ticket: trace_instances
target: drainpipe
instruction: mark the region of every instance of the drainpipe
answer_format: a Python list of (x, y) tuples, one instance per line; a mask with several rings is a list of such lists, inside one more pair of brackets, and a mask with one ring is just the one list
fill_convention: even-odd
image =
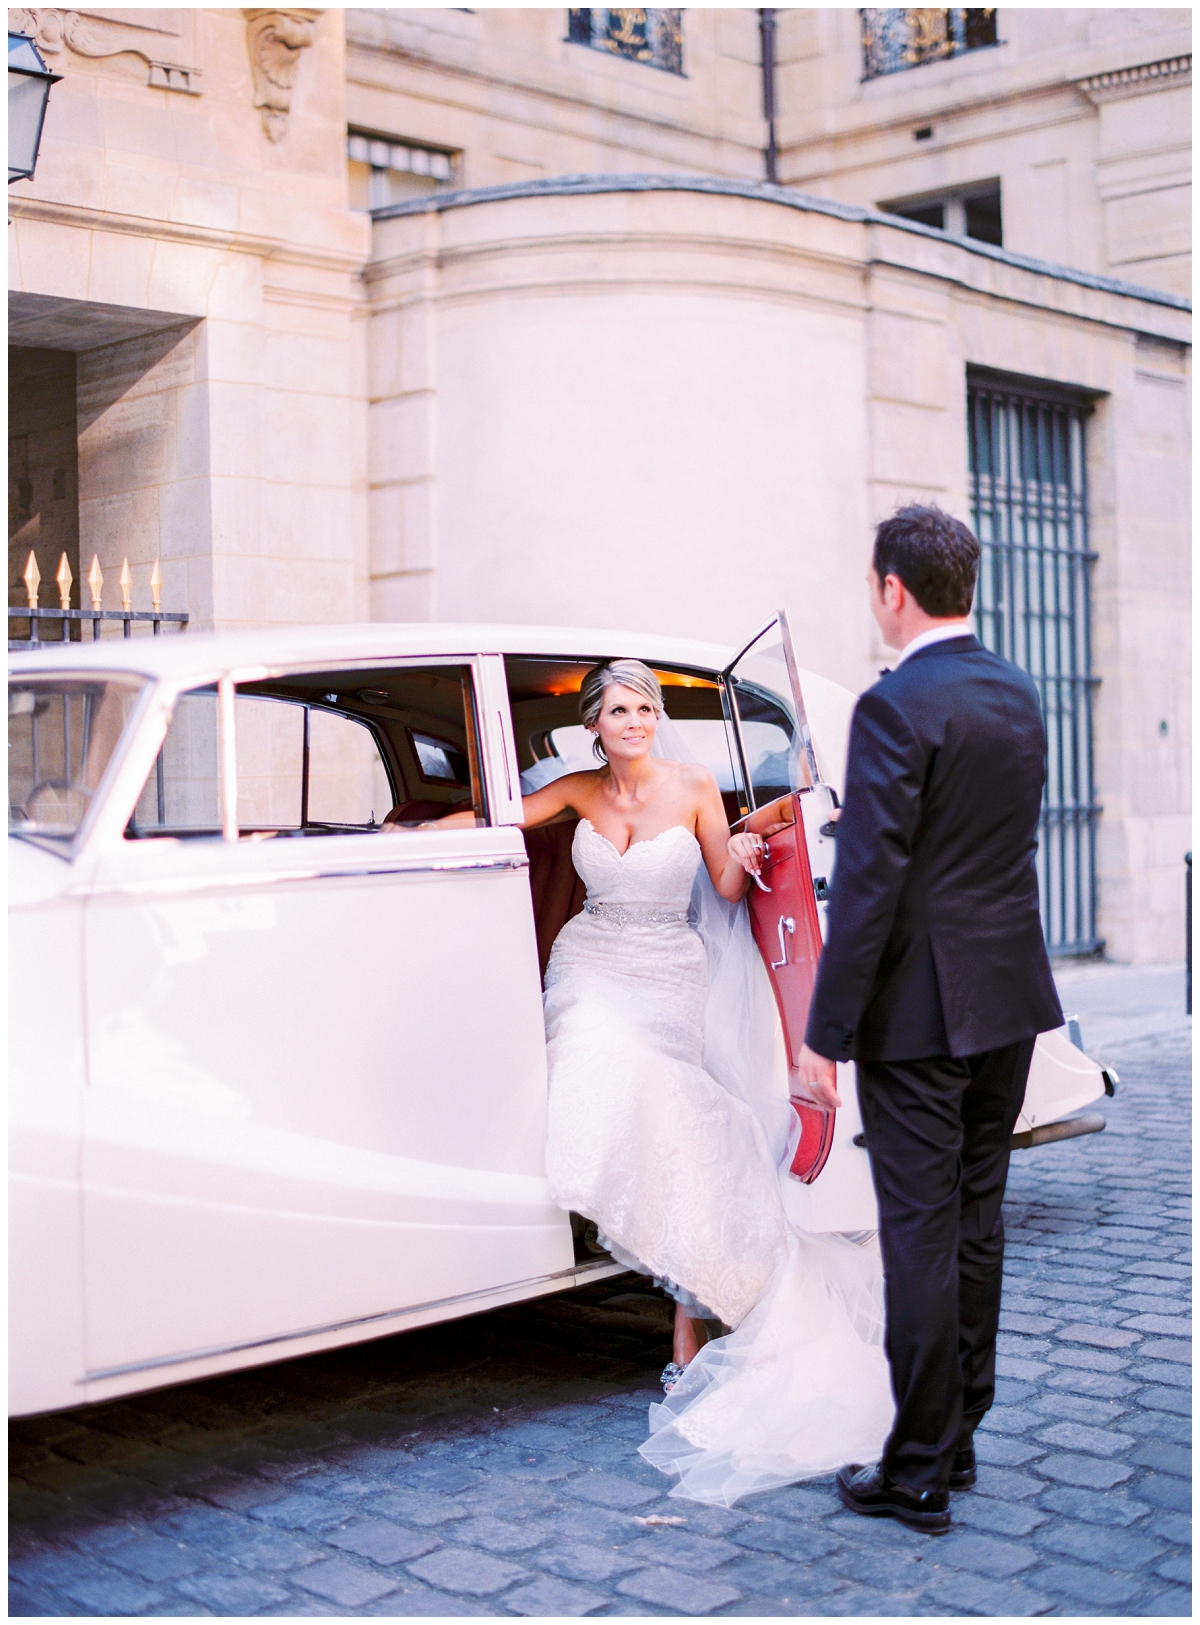
[(762, 58), (764, 113), (767, 124), (767, 146), (765, 152), (766, 181), (777, 184), (777, 175), (775, 77), (775, 38), (776, 12), (774, 8), (761, 8), (760, 19), (762, 39)]

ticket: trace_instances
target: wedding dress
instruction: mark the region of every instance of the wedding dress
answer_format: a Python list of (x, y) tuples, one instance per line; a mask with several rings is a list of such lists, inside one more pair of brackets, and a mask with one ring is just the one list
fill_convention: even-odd
[(589, 891), (584, 912), (568, 922), (556, 940), (547, 971), (545, 1001), (550, 1081), (547, 1170), (556, 1201), (594, 1220), (615, 1259), (656, 1279), (696, 1317), (718, 1318), (734, 1330), (703, 1348), (660, 1405), (652, 1406), (643, 1457), (680, 1479), (671, 1494), (727, 1506), (747, 1494), (879, 1457), (894, 1409), (882, 1343), (882, 1279), (878, 1250), (843, 1237), (800, 1233), (786, 1220), (780, 1190), (794, 1140), (785, 1091), (773, 1084), (775, 1033), (770, 988), (752, 945), (745, 908), (720, 901), (702, 867), (699, 842), (680, 825), (620, 852), (584, 818), (574, 836), (573, 860)]

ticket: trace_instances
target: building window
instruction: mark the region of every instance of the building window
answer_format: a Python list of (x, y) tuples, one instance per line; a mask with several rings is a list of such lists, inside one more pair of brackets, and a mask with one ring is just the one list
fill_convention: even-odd
[(880, 203), (881, 210), (948, 233), (952, 236), (967, 237), (999, 246), (1003, 243), (1000, 181), (994, 180), (974, 186), (920, 198)]
[(954, 9), (910, 8), (865, 8), (860, 11), (865, 79), (872, 79), (997, 44), (996, 8)]
[(676, 74), (683, 74), (682, 49), (682, 10), (629, 8), (603, 9), (568, 9), (568, 41), (602, 50)]
[(1099, 809), (1094, 800), (1093, 764), (1090, 578), (1084, 431), (1091, 406), (1064, 393), (1031, 389), (984, 373), (968, 377), (969, 467), (973, 526), (983, 548), (974, 614), (981, 642), (1029, 672), (1037, 686), (1047, 733), (1048, 767), (1037, 858), (1043, 924), (1049, 949), (1061, 955), (1096, 952), (1095, 847)]
[(450, 153), (410, 143), (402, 143), (351, 130), (348, 135), (347, 148), (350, 188), (350, 206), (355, 209), (375, 210), (448, 188), (454, 180), (455, 160)]

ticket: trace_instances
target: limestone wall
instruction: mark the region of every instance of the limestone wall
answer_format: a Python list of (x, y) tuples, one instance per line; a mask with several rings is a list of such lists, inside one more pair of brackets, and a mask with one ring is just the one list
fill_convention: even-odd
[(365, 610), (365, 557), (353, 492), (362, 485), (364, 421), (357, 396), (352, 321), (370, 228), (346, 203), (343, 33), (340, 12), (297, 13), (294, 86), (285, 96), (263, 80), (261, 47), (254, 13), (200, 9), (92, 14), (12, 12), (9, 23), (32, 30), (61, 83), (54, 87), (36, 177), (10, 187), (10, 314), (16, 343), (78, 355), (80, 426), (80, 542), (83, 570), (97, 553), (109, 583), (106, 607), (117, 608), (115, 570), (127, 555), (137, 583), (134, 607), (149, 608), (147, 580), (155, 557), (162, 556), (165, 607), (187, 606), (197, 627), (353, 619)]
[(765, 141), (758, 11), (752, 8), (685, 9), (682, 76), (567, 40), (565, 7), (487, 8), (470, 11), (430, 8), (347, 8), (347, 111), (353, 126), (460, 152), (460, 184), (471, 188), (583, 172), (689, 172), (762, 178)]
[(780, 178), (790, 185), (867, 207), (996, 178), (1001, 184), (1005, 247), (1047, 260), (1187, 294), (1190, 286), (1190, 11), (1178, 8), (1003, 8), (998, 14), (1000, 44), (864, 82), (859, 14), (855, 8), (790, 9), (781, 13), (779, 30)]
[(966, 381), (969, 365), (1072, 386), (1097, 400), (1089, 442), (1094, 578), (1097, 792), (1101, 817), (1100, 928), (1115, 959), (1175, 958), (1182, 942), (1182, 855), (1187, 846), (1187, 313), (1167, 305), (1049, 275), (928, 235), (735, 195), (624, 191), (585, 197), (542, 194), (378, 221), (370, 273), (372, 612), (376, 618), (487, 619), (645, 628), (735, 643), (786, 603), (804, 664), (860, 690), (891, 657), (878, 643), (863, 587), (873, 523), (906, 499), (932, 500), (968, 516)]

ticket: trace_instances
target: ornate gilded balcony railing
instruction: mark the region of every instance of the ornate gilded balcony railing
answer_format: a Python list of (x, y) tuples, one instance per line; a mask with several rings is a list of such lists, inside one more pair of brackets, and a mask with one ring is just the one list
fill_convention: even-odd
[(864, 8), (860, 10), (865, 80), (906, 70), (998, 43), (995, 8), (953, 9), (914, 8)]
[(568, 9), (568, 41), (603, 50), (676, 74), (683, 74), (682, 45), (682, 9), (614, 8)]
[[(103, 622), (123, 622), (123, 637), (130, 638), (134, 624), (148, 624), (156, 637), (164, 624), (177, 626), (182, 632), (190, 619), (187, 613), (161, 610), (162, 577), (159, 560), (155, 561), (149, 583), (153, 608), (149, 611), (132, 609), (133, 582), (128, 560), (124, 560), (118, 580), (122, 606), (120, 610), (107, 610), (102, 607), (104, 580), (98, 557), (94, 557), (87, 579), (92, 605), (90, 610), (69, 608), (73, 577), (65, 552), (62, 556), (55, 579), (60, 599), (60, 608), (40, 607), (41, 574), (34, 554), (31, 550), (23, 577), (27, 601), (26, 606), (9, 606), (9, 649), (30, 649), (72, 641), (72, 623), (80, 623), (79, 638), (83, 637), (83, 622), (92, 623), (92, 642), (101, 637)], [(52, 622), (59, 628), (57, 636), (43, 638), (40, 630)], [(28, 636), (12, 636), (13, 627), (28, 624)]]

